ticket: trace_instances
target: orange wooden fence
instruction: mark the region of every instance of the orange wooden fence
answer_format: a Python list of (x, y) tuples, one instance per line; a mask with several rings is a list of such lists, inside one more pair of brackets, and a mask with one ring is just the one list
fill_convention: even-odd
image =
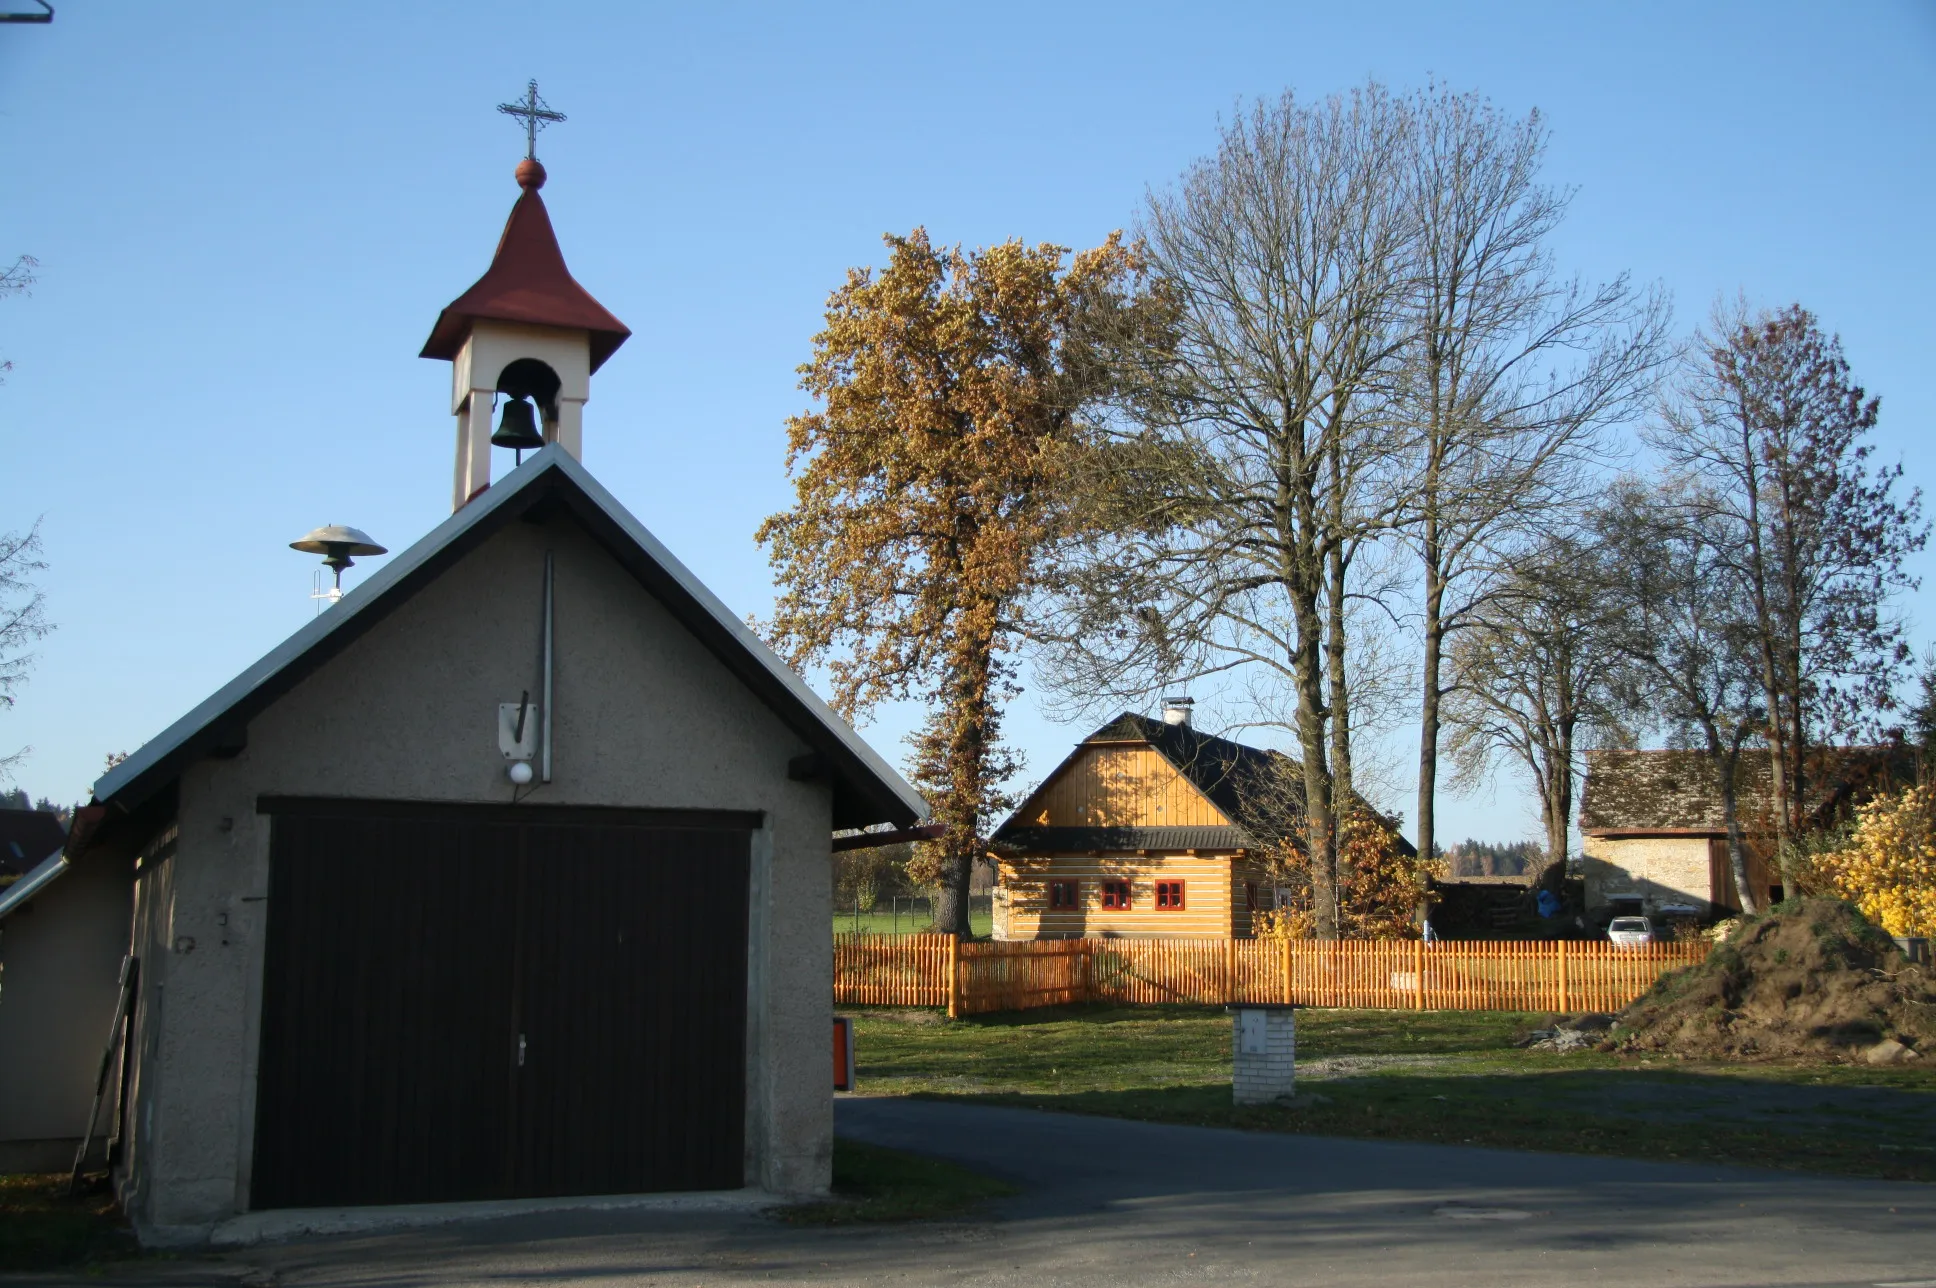
[(955, 939), (951, 936), (935, 934), (894, 936), (843, 934), (835, 936), (835, 1002), (845, 1005), (951, 1006), (949, 979), (954, 972)]
[(1627, 1005), (1665, 972), (1702, 960), (1709, 946), (1699, 942), (1624, 948), (1593, 942), (1343, 941), (1095, 939), (969, 942), (942, 935), (889, 936), (839, 935), (834, 946), (836, 1004), (944, 1006), (957, 1015), (1096, 1001), (1136, 1004), (1172, 1003), (1289, 1002), (1310, 1006), (1409, 1009), (1612, 1011)]

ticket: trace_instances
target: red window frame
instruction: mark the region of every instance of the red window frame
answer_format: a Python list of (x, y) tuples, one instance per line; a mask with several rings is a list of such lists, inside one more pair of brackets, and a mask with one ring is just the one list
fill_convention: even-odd
[(1182, 880), (1160, 880), (1155, 883), (1155, 907), (1160, 911), (1180, 911), (1186, 909), (1186, 883)]
[(1106, 909), (1119, 910), (1131, 910), (1133, 906), (1133, 893), (1131, 883), (1126, 880), (1106, 880), (1101, 883), (1101, 906)]
[(1072, 879), (1056, 879), (1048, 882), (1048, 905), (1051, 910), (1073, 910), (1079, 906), (1079, 882)]

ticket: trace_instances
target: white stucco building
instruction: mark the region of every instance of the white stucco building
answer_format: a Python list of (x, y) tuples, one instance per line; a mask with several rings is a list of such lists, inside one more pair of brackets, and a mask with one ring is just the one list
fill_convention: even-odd
[[(124, 1073), (103, 1116), (123, 1204), (146, 1241), (192, 1242), (242, 1214), (271, 1209), (754, 1187), (784, 1193), (824, 1192), (830, 1172), (830, 836), (834, 829), (917, 823), (923, 801), (580, 464), (591, 375), (627, 333), (566, 271), (540, 193), (544, 171), (530, 160), (491, 271), (442, 314), (424, 354), (453, 361), (457, 446), (452, 516), (102, 778), (72, 833), (61, 883), (116, 885), (133, 924), (97, 962), (112, 975), (124, 950), (139, 963)], [(530, 398), (544, 443), (518, 465), (490, 444), (493, 403)]]

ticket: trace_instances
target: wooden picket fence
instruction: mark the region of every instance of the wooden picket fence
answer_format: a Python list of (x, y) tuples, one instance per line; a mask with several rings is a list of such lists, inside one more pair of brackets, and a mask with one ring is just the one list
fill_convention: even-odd
[(970, 942), (933, 934), (902, 936), (836, 935), (834, 991), (836, 1005), (946, 1006), (952, 1016), (1094, 1001), (1128, 1004), (1268, 1002), (1328, 1007), (1576, 1012), (1617, 1010), (1639, 996), (1662, 974), (1704, 959), (1709, 945), (1698, 942), (1619, 948), (1604, 942), (1341, 941), (1101, 939)]

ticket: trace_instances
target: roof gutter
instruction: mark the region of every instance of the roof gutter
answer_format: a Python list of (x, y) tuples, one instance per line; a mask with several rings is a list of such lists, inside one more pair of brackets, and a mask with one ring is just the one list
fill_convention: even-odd
[(1633, 839), (1649, 837), (1721, 837), (1727, 835), (1725, 827), (1682, 827), (1583, 828), (1581, 835), (1598, 839)]
[(880, 832), (863, 832), (833, 837), (830, 848), (834, 852), (871, 848), (908, 842), (939, 839), (946, 829), (940, 824), (928, 824), (916, 827)]
[(65, 873), (71, 865), (64, 853), (57, 851), (10, 885), (0, 897), (0, 921), (4, 919)]

